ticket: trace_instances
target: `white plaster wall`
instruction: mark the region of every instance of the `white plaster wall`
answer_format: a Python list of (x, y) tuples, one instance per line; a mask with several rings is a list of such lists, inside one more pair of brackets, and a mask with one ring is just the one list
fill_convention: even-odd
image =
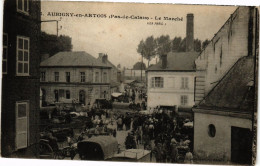
[[(104, 98), (104, 91), (108, 92), (107, 93), (106, 99), (110, 99), (110, 89), (109, 85), (79, 85), (67, 84), (69, 85), (63, 84), (52, 84), (48, 85), (41, 85), (41, 89), (44, 89), (46, 92), (46, 101), (51, 103), (55, 101), (54, 89), (55, 90), (63, 89), (64, 91), (69, 90), (70, 92), (70, 99), (79, 99), (79, 92), (82, 90), (86, 91), (85, 92), (85, 99), (86, 99), (85, 103), (92, 102), (96, 99), (100, 98)], [(91, 88), (91, 92), (90, 90)]]
[[(148, 85), (148, 93), (147, 91), (148, 98), (147, 102), (148, 108), (151, 107), (155, 107), (161, 105), (173, 106), (175, 105), (180, 106), (181, 104), (181, 95), (187, 95), (188, 97), (188, 103), (186, 107), (192, 107), (194, 104), (194, 84), (195, 72), (153, 72), (149, 71), (148, 73), (147, 71)], [(152, 88), (151, 85), (151, 81), (152, 77), (163, 77), (164, 79), (164, 84), (163, 88)], [(184, 77), (188, 77), (188, 89), (181, 89), (181, 78)], [(173, 79), (174, 77), (174, 81), (172, 81)]]
[[(194, 113), (194, 152), (197, 157), (212, 160), (210, 159), (219, 160), (225, 160), (229, 161), (231, 158), (231, 126), (239, 127), (243, 128), (247, 128), (251, 130), (252, 124), (251, 120), (233, 117), (217, 115), (198, 113)], [(215, 137), (210, 137), (208, 133), (208, 126), (211, 124), (215, 125), (216, 130), (216, 134)]]
[[(54, 72), (59, 72), (59, 82), (66, 82), (66, 72), (70, 72), (70, 82), (80, 82), (80, 72), (85, 72), (86, 82), (95, 82), (95, 73), (98, 72), (99, 72), (99, 82), (97, 83), (109, 83), (111, 78), (111, 69), (90, 68), (89, 68), (41, 68), (40, 71), (42, 72), (46, 72), (46, 78), (45, 82), (53, 82), (55, 81)], [(103, 73), (106, 72), (107, 74), (107, 79), (105, 82), (103, 79)]]
[[(225, 24), (217, 33), (205, 49), (200, 55), (196, 61), (197, 69), (200, 70), (206, 70), (205, 76), (206, 80), (205, 85), (205, 89), (206, 95), (216, 84), (229, 70), (235, 63), (238, 59), (244, 56), (248, 56), (248, 34), (249, 12), (249, 7), (239, 7), (233, 14)], [(220, 62), (220, 57), (222, 51), (222, 65)]]

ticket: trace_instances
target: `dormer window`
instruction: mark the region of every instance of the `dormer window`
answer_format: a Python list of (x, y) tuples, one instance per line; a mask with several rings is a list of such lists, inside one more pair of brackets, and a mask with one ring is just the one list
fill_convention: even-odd
[(16, 0), (17, 2), (17, 11), (28, 15), (29, 13), (29, 0)]

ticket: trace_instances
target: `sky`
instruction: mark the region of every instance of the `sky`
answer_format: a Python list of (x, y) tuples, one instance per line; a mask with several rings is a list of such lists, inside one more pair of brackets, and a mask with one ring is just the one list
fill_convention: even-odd
[[(172, 40), (175, 37), (180, 37), (184, 38), (186, 35), (186, 16), (189, 12), (194, 14), (194, 38), (197, 38), (203, 41), (212, 38), (236, 9), (234, 6), (184, 5), (160, 4), (123, 3), (86, 2), (63, 2), (43, 1), (41, 5), (42, 20), (59, 20), (59, 35), (66, 35), (72, 38), (73, 51), (84, 51), (95, 57), (98, 57), (98, 53), (104, 53), (108, 54), (108, 59), (115, 65), (119, 64), (128, 68), (132, 68), (137, 61), (141, 61), (141, 55), (136, 50), (140, 41), (152, 35), (156, 37), (163, 35), (169, 35)], [(52, 34), (56, 34), (56, 22), (50, 22), (46, 23), (42, 23), (42, 31)], [(112, 15), (127, 16), (136, 16), (149, 17), (149, 20), (141, 19), (130, 19), (108, 18)], [(182, 18), (182, 21), (163, 20), (164, 17), (177, 18)], [(53, 16), (52, 13), (66, 13), (70, 15), (60, 16)], [(93, 18), (93, 14), (106, 15), (106, 18), (97, 17)], [(92, 17), (83, 17), (79, 15), (88, 15), (92, 13)], [(160, 22), (164, 25), (155, 25), (155, 22)], [(152, 21), (154, 25), (147, 25)], [(155, 64), (155, 59), (151, 62)], [(154, 20), (160, 18), (161, 16), (161, 20)], [(147, 61), (143, 61), (147, 64)]]

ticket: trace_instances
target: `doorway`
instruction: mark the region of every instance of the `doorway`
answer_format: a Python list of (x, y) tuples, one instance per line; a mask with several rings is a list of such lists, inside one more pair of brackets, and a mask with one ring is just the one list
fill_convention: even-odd
[(58, 102), (59, 101), (59, 97), (58, 90), (54, 90), (55, 102)]
[(42, 89), (42, 106), (45, 107), (46, 105), (46, 90), (44, 89)]
[(237, 127), (231, 126), (231, 161), (235, 163), (244, 164), (252, 164), (252, 133), (250, 129)]
[(79, 102), (80, 104), (84, 104), (85, 106), (85, 91), (83, 90), (82, 89), (79, 93)]

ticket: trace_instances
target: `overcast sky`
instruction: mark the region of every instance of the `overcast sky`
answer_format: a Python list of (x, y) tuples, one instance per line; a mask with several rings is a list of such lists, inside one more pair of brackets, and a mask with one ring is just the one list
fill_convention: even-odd
[[(85, 51), (95, 57), (98, 57), (98, 53), (107, 53), (110, 61), (116, 65), (120, 63), (124, 67), (131, 68), (136, 62), (141, 60), (141, 56), (136, 51), (137, 46), (141, 40), (152, 35), (155, 37), (162, 35), (169, 35), (172, 39), (176, 36), (185, 37), (186, 33), (186, 17), (187, 13), (194, 13), (194, 38), (197, 38), (201, 40), (211, 39), (235, 10), (237, 7), (223, 6), (176, 5), (156, 4), (145, 4), (123, 3), (107, 3), (77, 2), (58, 2), (42, 1), (42, 20), (47, 20), (60, 19), (60, 16), (50, 16), (48, 12), (73, 13), (74, 17), (63, 16), (58, 25), (63, 27), (59, 30), (59, 34), (66, 35), (72, 37), (73, 51)], [(183, 21), (159, 21), (167, 25), (147, 25), (147, 22), (155, 22), (155, 16), (160, 17), (183, 18)], [(42, 23), (42, 30), (51, 34), (56, 34), (56, 22), (51, 23)], [(142, 16), (149, 17), (151, 20), (129, 19), (124, 19), (108, 18), (111, 15)], [(106, 18), (77, 17), (76, 14), (106, 14)]]

